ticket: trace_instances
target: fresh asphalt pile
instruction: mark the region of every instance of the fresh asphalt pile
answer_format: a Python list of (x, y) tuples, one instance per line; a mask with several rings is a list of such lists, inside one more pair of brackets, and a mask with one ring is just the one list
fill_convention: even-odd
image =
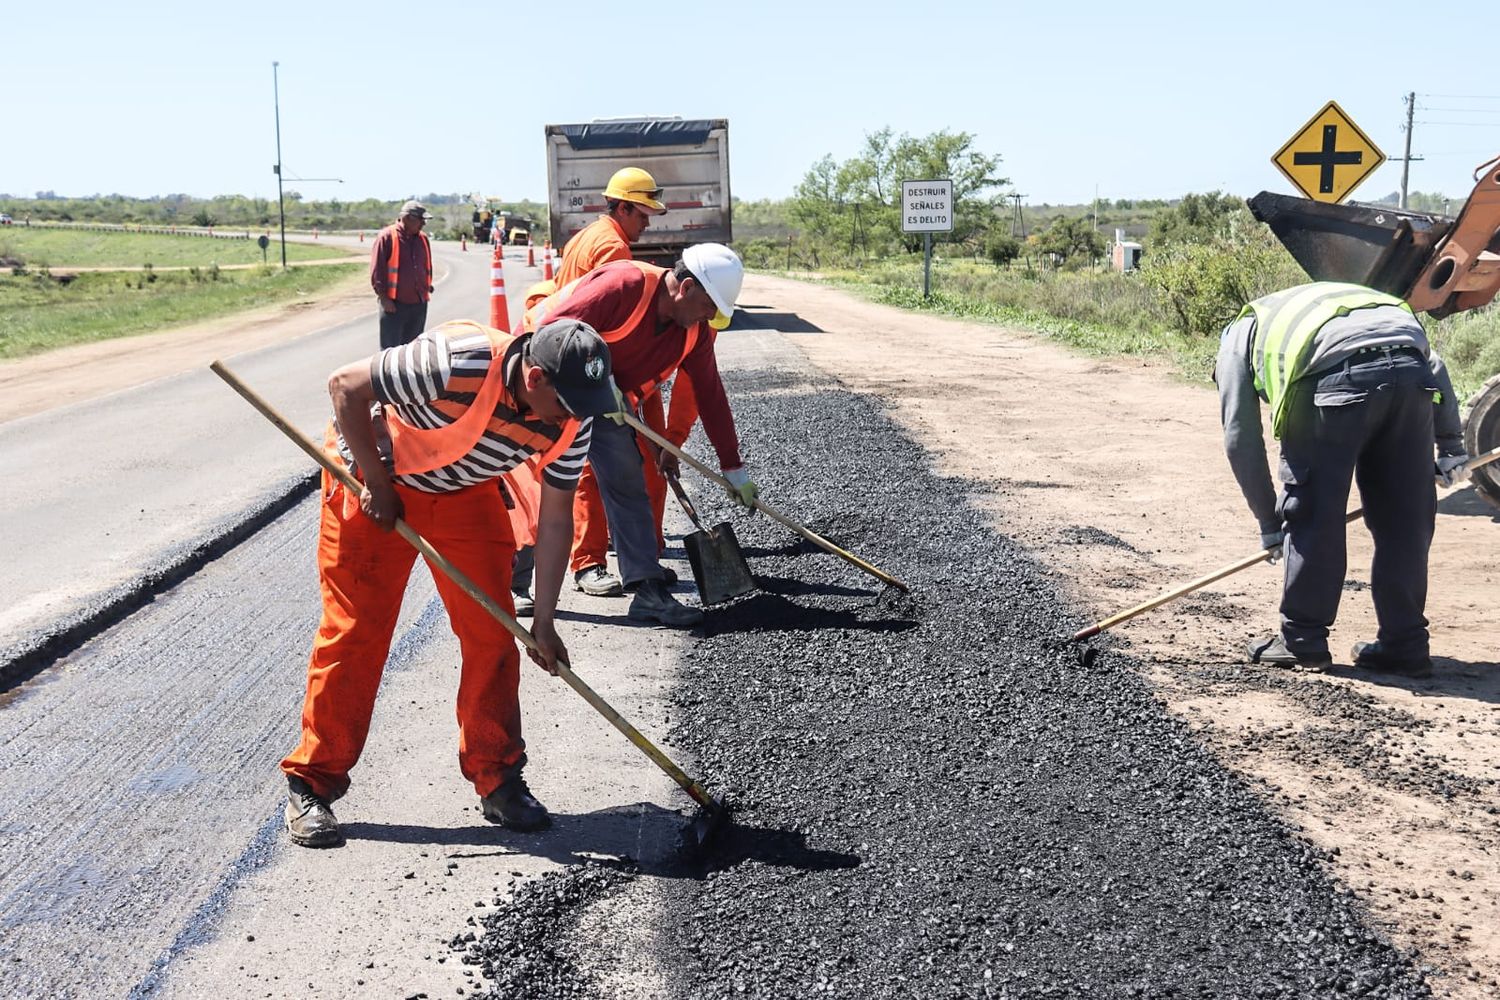
[[(934, 476), (920, 447), (902, 434), (873, 401), (809, 376), (779, 372), (738, 373), (728, 379), (746, 452), (770, 502), (911, 584), (913, 596), (898, 595), (763, 518), (737, 517), (706, 487), (696, 493), (708, 521), (732, 517), (763, 592), (712, 612), (679, 677), (671, 741), (696, 760), (693, 770), (734, 803), (736, 821), (701, 868), (635, 875), (652, 880), (656, 958), (678, 997), (1422, 997), (1430, 995), (1421, 971), (1373, 928), (1350, 891), (1329, 881), (1319, 851), (1266, 811), (1247, 787), (1208, 756), (1154, 698), (1127, 658), (1114, 653), (1086, 657), (1058, 640), (1080, 626), (1027, 553), (988, 527), (969, 500), (974, 484)], [(467, 959), (494, 970), (519, 953), (516, 927), (542, 928), (568, 942), (559, 952), (609, 956), (615, 943), (569, 933), (600, 880), (592, 867), (573, 870), (493, 916)], [(495, 996), (596, 996), (589, 982), (539, 970), (496, 989)]]

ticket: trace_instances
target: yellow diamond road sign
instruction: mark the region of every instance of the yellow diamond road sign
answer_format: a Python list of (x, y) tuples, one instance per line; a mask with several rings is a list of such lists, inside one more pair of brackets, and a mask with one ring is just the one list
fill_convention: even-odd
[(1385, 161), (1386, 157), (1334, 101), (1330, 101), (1274, 155), (1273, 162), (1298, 190), (1308, 198), (1322, 202), (1339, 203)]

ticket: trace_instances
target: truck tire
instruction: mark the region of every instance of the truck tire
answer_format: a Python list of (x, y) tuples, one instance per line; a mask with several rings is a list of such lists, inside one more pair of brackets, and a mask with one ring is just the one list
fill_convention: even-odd
[[(1476, 456), (1500, 446), (1500, 374), (1488, 380), (1470, 399), (1464, 425), (1465, 448), (1469, 455)], [(1500, 509), (1500, 461), (1473, 470), (1472, 481), (1477, 493), (1493, 506)]]

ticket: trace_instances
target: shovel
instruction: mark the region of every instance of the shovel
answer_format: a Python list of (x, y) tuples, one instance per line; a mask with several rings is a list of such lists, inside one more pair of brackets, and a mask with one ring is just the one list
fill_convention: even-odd
[[(682, 831), (681, 845), (690, 852), (703, 852), (711, 840), (730, 819), (729, 807), (723, 801), (714, 799), (699, 782), (691, 777), (572, 671), (571, 664), (558, 660), (557, 675), (571, 687), (697, 802), (701, 809), (690, 825)], [(398, 517), (393, 530), (420, 552), (432, 568), (446, 575), (530, 650), (538, 648), (534, 637), (471, 579), (450, 562), (403, 520)], [(210, 368), (311, 458), (357, 496), (362, 486), (342, 463), (335, 463), (325, 451), (289, 423), (266, 401), (244, 383), (220, 361), (215, 360)]]
[[(1075, 642), (1090, 638), (1139, 615), (1171, 602), (1249, 567), (1270, 560), (1272, 549), (1266, 549), (1245, 557), (1215, 571), (1100, 621), (1075, 633), (1069, 640)], [(1472, 470), (1500, 460), (1500, 448), (1495, 448), (1471, 459), (1467, 464), (1467, 469)], [(1363, 517), (1363, 507), (1346, 513), (1345, 522), (1352, 523)]]
[[(910, 593), (910, 586), (856, 555), (840, 547), (758, 498), (753, 501), (753, 507), (797, 533), (807, 540), (904, 593)], [(668, 453), (673, 455), (711, 480), (733, 492), (733, 487), (728, 479), (670, 442), (641, 421), (635, 414), (627, 409), (618, 413), (626, 424)]]
[(666, 478), (684, 511), (697, 529), (683, 537), (684, 545), (702, 603), (706, 606), (721, 603), (752, 592), (757, 589), (732, 527), (727, 521), (706, 529), (676, 473), (666, 473)]

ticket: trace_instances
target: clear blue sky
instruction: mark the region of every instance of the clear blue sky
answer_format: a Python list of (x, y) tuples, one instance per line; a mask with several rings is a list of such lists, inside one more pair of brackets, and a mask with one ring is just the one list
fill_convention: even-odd
[[(1112, 3), (800, 2), (631, 4), (462, 2), (133, 3), (84, 1), (67, 4), (10, 4), (0, 28), (0, 58), (10, 95), (0, 119), (0, 192), (275, 195), (272, 60), (280, 60), (281, 138), (288, 176), (343, 178), (344, 184), (289, 183), (309, 197), (393, 198), (432, 191), (544, 198), (543, 125), (640, 114), (729, 118), (733, 192), (741, 198), (785, 197), (818, 156), (852, 156), (865, 133), (885, 125), (918, 135), (945, 128), (972, 132), (1030, 203), (1080, 202), (1103, 197), (1165, 197), (1218, 188), (1244, 195), (1288, 188), (1268, 159), (1327, 99), (1335, 99), (1389, 156), (1402, 155), (1403, 93), (1420, 94), (1411, 188), (1464, 195), (1473, 166), (1500, 150), (1500, 83), (1493, 70), (1500, 9), (1484, 4), (1442, 14), (1404, 2)], [(1355, 196), (1377, 198), (1399, 185), (1400, 164), (1388, 162)]]

